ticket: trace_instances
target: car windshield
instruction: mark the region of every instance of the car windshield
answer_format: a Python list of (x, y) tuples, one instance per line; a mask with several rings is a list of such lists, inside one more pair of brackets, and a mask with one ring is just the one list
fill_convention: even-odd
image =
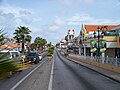
[(36, 56), (38, 54), (36, 53), (29, 53), (28, 56)]
[(16, 57), (20, 55), (16, 52), (12, 52), (12, 55)]

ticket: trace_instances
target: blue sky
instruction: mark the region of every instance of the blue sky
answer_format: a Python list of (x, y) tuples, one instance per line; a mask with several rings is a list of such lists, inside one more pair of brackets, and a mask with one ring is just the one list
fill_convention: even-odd
[(13, 37), (13, 33), (17, 26), (18, 28), (20, 25), (30, 27), (28, 28), (32, 31), (31, 35), (33, 36), (33, 39), (38, 36), (43, 38), (47, 39), (48, 42), (56, 43), (60, 41), (67, 33), (67, 30), (70, 29), (74, 29), (75, 31), (75, 36), (78, 36), (81, 28), (82, 23), (83, 24), (120, 24), (120, 12), (119, 14), (120, 8), (120, 0), (0, 0), (0, 29), (2, 29), (6, 31), (4, 32), (8, 32), (8, 36), (11, 37)]

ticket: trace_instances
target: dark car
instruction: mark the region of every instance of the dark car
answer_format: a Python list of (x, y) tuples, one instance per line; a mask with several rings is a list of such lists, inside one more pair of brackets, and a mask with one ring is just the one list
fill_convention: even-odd
[(36, 52), (32, 52), (28, 53), (28, 55), (26, 57), (26, 61), (30, 61), (35, 63), (35, 64), (39, 63), (40, 59), (41, 61), (40, 55)]

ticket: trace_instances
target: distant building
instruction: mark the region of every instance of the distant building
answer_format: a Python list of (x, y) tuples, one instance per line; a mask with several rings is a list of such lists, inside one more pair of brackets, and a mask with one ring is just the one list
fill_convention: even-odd
[(68, 47), (71, 47), (73, 45), (73, 41), (75, 32), (73, 28), (73, 30), (70, 30), (69, 28), (67, 36), (68, 39), (67, 44), (68, 42)]
[[(104, 26), (104, 28), (102, 28), (102, 32), (100, 31), (99, 33), (101, 36), (103, 31), (104, 33), (104, 34), (102, 38), (99, 39), (102, 40), (106, 40), (106, 51), (104, 52), (100, 52), (101, 57), (102, 56), (117, 57), (115, 56), (120, 57), (120, 35), (119, 37), (120, 33), (120, 25), (82, 25), (82, 26), (79, 37), (79, 43), (81, 48), (81, 52), (83, 55), (83, 53), (90, 56), (91, 54), (96, 55), (96, 51), (94, 52), (95, 51), (91, 51), (91, 40), (96, 40), (98, 43), (98, 29), (97, 29), (99, 26), (102, 27)], [(96, 36), (95, 38), (94, 32), (96, 32)]]
[(7, 38), (4, 40), (4, 44), (11, 44), (12, 42), (12, 44), (16, 43), (16, 40), (13, 38)]
[(0, 48), (1, 52), (3, 50), (10, 50), (17, 51), (21, 51), (22, 47), (21, 43), (20, 45), (16, 44), (7, 44), (5, 45), (1, 45)]
[(67, 41), (64, 39), (62, 39), (59, 44), (61, 49), (63, 49), (67, 48)]
[(0, 51), (3, 50), (8, 50), (19, 51), (23, 50), (21, 49), (22, 47), (22, 45), (15, 42), (17, 41), (13, 38), (7, 38), (4, 40), (4, 44), (2, 45), (0, 45)]

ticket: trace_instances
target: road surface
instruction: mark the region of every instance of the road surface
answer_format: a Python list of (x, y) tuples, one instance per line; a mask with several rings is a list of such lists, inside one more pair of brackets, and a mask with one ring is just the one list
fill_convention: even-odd
[[(40, 63), (30, 69), (29, 72), (26, 73), (28, 74), (22, 75), (22, 73), (17, 76), (21, 77), (20, 79), (14, 78), (16, 77), (10, 78), (12, 79), (10, 83), (6, 83), (6, 87), (7, 87), (6, 89), (4, 84), (2, 87), (0, 85), (0, 90), (120, 90), (120, 83), (119, 83), (108, 78), (92, 70), (81, 65), (68, 60), (62, 56), (60, 54), (56, 49), (54, 52), (53, 60), (44, 60)], [(29, 74), (30, 72), (30, 76)], [(35, 69), (36, 68), (38, 69)]]
[(94, 71), (92, 71), (92, 70), (75, 63), (68, 60), (61, 56), (59, 52), (56, 49), (54, 56), (55, 62), (54, 67), (53, 84), (52, 88), (54, 88), (51, 90), (120, 90), (120, 83), (114, 81)]

